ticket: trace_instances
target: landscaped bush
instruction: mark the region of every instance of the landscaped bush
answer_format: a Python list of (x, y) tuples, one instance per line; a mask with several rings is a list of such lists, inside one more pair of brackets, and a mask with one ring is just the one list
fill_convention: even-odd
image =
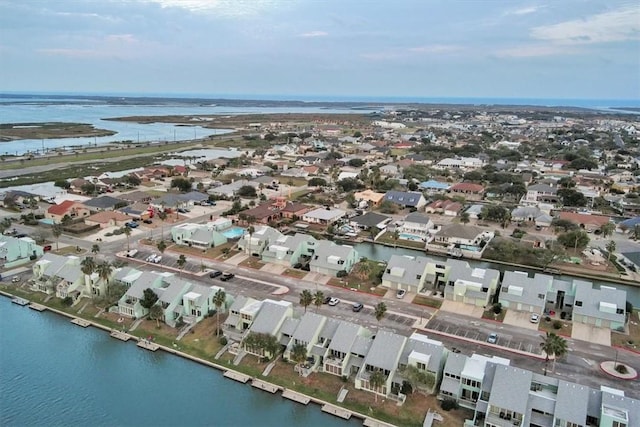
[(341, 270), (337, 272), (336, 276), (339, 278), (346, 277), (348, 274), (345, 270)]
[(562, 328), (562, 322), (558, 320), (555, 320), (552, 325), (553, 325), (553, 328), (557, 330)]
[(63, 299), (62, 302), (63, 305), (68, 307), (72, 305), (73, 303), (73, 301), (71, 297), (67, 297)]
[(225, 345), (227, 345), (228, 341), (226, 337), (225, 336), (221, 336), (218, 340), (219, 343), (224, 346)]
[(496, 315), (500, 314), (502, 310), (502, 306), (501, 303), (497, 303), (493, 305), (493, 311)]
[(458, 404), (455, 400), (447, 398), (445, 398), (441, 403), (441, 407), (444, 411), (448, 411), (458, 409)]
[(622, 364), (617, 364), (614, 369), (619, 373), (622, 374), (627, 374), (628, 372), (628, 370), (626, 366)]

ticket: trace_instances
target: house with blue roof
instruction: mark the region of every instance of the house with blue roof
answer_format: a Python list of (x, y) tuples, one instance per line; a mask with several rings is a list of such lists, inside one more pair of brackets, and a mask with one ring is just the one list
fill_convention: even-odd
[(445, 182), (441, 182), (436, 180), (429, 180), (423, 182), (419, 184), (419, 188), (426, 191), (428, 194), (432, 194), (445, 193), (450, 188), (450, 184)]

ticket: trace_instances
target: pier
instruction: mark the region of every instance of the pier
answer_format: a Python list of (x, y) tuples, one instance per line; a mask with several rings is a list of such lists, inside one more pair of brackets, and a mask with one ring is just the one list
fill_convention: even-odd
[(147, 350), (152, 351), (154, 352), (158, 350), (160, 346), (148, 340), (144, 339), (140, 339), (137, 344), (138, 347), (143, 348)]
[(79, 318), (75, 318), (71, 320), (71, 323), (82, 327), (85, 328), (89, 326), (90, 326), (90, 322), (87, 321)]
[(307, 396), (301, 394), (289, 389), (285, 389), (282, 393), (282, 397), (283, 397), (301, 404), (306, 405), (310, 402), (311, 399)]
[(254, 378), (251, 385), (256, 388), (269, 392), (273, 394), (277, 392), (279, 389), (279, 387), (273, 384), (262, 381)]
[(251, 378), (250, 376), (234, 371), (229, 370), (224, 372), (223, 376), (230, 379), (246, 384)]
[(36, 303), (31, 303), (29, 306), (29, 308), (35, 310), (39, 312), (41, 312), (47, 309), (47, 307)]
[(125, 342), (132, 338), (132, 336), (126, 333), (113, 330), (110, 334), (111, 337), (118, 339)]
[(19, 297), (15, 297), (11, 299), (12, 304), (13, 303), (21, 306), (25, 306), (29, 304), (29, 301), (25, 299)]
[(322, 411), (347, 420), (351, 418), (352, 414), (352, 412), (336, 406), (329, 404), (325, 404), (321, 407)]

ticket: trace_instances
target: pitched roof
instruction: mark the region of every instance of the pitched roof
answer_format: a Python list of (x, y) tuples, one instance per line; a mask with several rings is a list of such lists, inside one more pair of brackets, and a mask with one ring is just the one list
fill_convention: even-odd
[(470, 192), (479, 193), (484, 191), (484, 187), (482, 185), (473, 183), (466, 182), (462, 182), (454, 185), (449, 189), (452, 191), (459, 191)]
[(437, 233), (438, 236), (453, 237), (461, 238), (470, 240), (473, 239), (483, 232), (483, 229), (475, 226), (470, 225), (456, 224), (449, 224), (443, 226)]
[(378, 225), (385, 221), (389, 220), (391, 217), (373, 212), (368, 212), (363, 215), (352, 218), (350, 221), (362, 226), (373, 227)]
[(130, 217), (119, 211), (103, 211), (92, 215), (86, 218), (85, 220), (94, 222), (103, 223), (107, 223), (112, 220), (119, 221), (127, 221)]
[(420, 201), (423, 197), (422, 193), (416, 192), (405, 192), (392, 190), (385, 193), (385, 199), (393, 202), (399, 204), (406, 206), (417, 206)]
[(116, 198), (109, 196), (101, 196), (96, 198), (90, 199), (82, 203), (86, 206), (103, 209), (108, 208), (112, 208), (116, 205), (122, 203), (126, 203), (126, 201), (121, 199)]
[(388, 331), (380, 330), (375, 337), (365, 359), (364, 363), (376, 368), (384, 370), (392, 371), (396, 369), (399, 358), (407, 340), (406, 337)]
[(417, 212), (411, 212), (413, 213), (409, 213), (404, 219), (404, 223), (408, 222), (422, 224), (428, 224), (432, 221), (430, 219), (427, 215)]
[(56, 205), (50, 206), (47, 211), (49, 213), (55, 215), (63, 215), (67, 213), (70, 209), (76, 205), (80, 205), (77, 207), (83, 207), (82, 204), (75, 201), (70, 200), (66, 200), (61, 203)]

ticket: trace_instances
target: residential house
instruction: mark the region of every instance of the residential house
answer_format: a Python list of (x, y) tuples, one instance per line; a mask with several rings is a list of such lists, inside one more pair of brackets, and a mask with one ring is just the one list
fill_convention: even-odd
[(119, 211), (102, 211), (89, 216), (90, 217), (85, 218), (85, 224), (90, 225), (97, 225), (101, 228), (112, 227), (122, 227), (125, 223), (129, 222), (132, 218)]
[(411, 292), (417, 293), (423, 290), (427, 276), (426, 272), (428, 264), (432, 262), (432, 259), (420, 256), (416, 257), (405, 255), (399, 255), (393, 254), (389, 260), (382, 277), (382, 286), (390, 289), (397, 290), (402, 289)]
[(50, 206), (47, 210), (45, 217), (52, 220), (56, 223), (61, 223), (64, 217), (67, 216), (72, 219), (83, 218), (90, 216), (90, 209), (80, 202), (70, 200), (66, 200), (59, 204)]
[(283, 356), (289, 360), (291, 357), (291, 352), (294, 345), (303, 345), (309, 358), (314, 359), (310, 364), (310, 368), (313, 369), (320, 365), (320, 357), (316, 357), (310, 353), (313, 348), (319, 341), (319, 336), (327, 319), (325, 316), (310, 312), (306, 312), (298, 322), (285, 350)]
[(460, 250), (468, 252), (468, 255), (480, 254), (485, 246), (494, 236), (492, 232), (486, 231), (479, 227), (454, 223), (443, 226), (434, 236), (434, 241), (440, 244), (445, 244)]
[[(383, 330), (379, 330), (372, 342), (371, 346), (363, 362), (363, 368), (361, 368), (355, 378), (355, 389), (363, 389), (384, 396), (390, 396), (404, 347), (407, 341), (407, 337)], [(385, 381), (381, 387), (373, 387), (369, 380), (372, 373), (378, 371), (384, 375)]]
[(608, 224), (611, 220), (608, 216), (598, 215), (594, 215), (586, 213), (580, 213), (564, 211), (560, 212), (558, 218), (564, 220), (569, 221), (579, 226), (583, 229), (588, 232), (593, 232), (599, 230), (603, 225)]
[(527, 186), (527, 192), (520, 201), (520, 204), (524, 206), (535, 206), (540, 203), (553, 204), (557, 204), (560, 200), (560, 198), (557, 194), (557, 187), (548, 185), (548, 184), (539, 183)]
[(239, 189), (244, 186), (253, 186), (257, 190), (259, 187), (259, 183), (254, 182), (246, 180), (238, 180), (228, 184), (215, 187), (208, 190), (208, 194), (213, 195), (225, 197), (229, 198), (234, 197)]
[(226, 243), (227, 239), (223, 234), (216, 230), (214, 226), (210, 223), (204, 224), (182, 223), (171, 228), (172, 239), (176, 244), (204, 249), (216, 247)]
[(458, 261), (459, 265), (466, 264), (466, 268), (452, 268), (447, 279), (447, 285), (444, 292), (445, 299), (469, 304), (480, 307), (488, 307), (497, 291), (500, 276), (500, 272), (494, 269), (472, 268), (465, 261)]
[(364, 364), (364, 360), (369, 351), (372, 343), (371, 332), (362, 326), (354, 323), (329, 319), (338, 324), (328, 345), (326, 354), (323, 359), (323, 371), (340, 377), (349, 377), (353, 374), (357, 374)]
[(293, 266), (300, 262), (308, 260), (312, 257), (315, 252), (318, 245), (318, 240), (309, 235), (301, 233), (297, 233), (293, 236), (282, 236), (270, 243), (262, 252), (262, 262), (278, 264), (289, 267)]
[(24, 237), (18, 238), (4, 235), (0, 235), (0, 267), (7, 269), (12, 268), (43, 256), (44, 252), (43, 247), (36, 244), (35, 240), (29, 237)]
[(441, 182), (434, 180), (429, 180), (423, 182), (419, 184), (419, 188), (425, 191), (428, 195), (437, 194), (442, 194), (448, 191), (450, 187), (450, 184), (445, 182)]
[(270, 202), (265, 202), (253, 208), (239, 212), (238, 218), (242, 221), (248, 224), (249, 222), (253, 223), (264, 224), (266, 225), (279, 220), (282, 216), (280, 210)]
[(483, 196), (485, 190), (483, 186), (479, 184), (467, 182), (461, 182), (454, 185), (450, 187), (449, 192), (458, 195), (465, 197), (466, 199), (477, 200), (481, 200)]
[(319, 208), (305, 213), (302, 217), (302, 220), (309, 223), (328, 225), (334, 223), (345, 216), (346, 216), (346, 212), (340, 209), (332, 208)]
[(281, 328), (286, 319), (293, 317), (293, 307), (292, 303), (284, 301), (279, 301), (267, 299), (262, 302), (258, 312), (249, 328), (248, 333), (244, 338), (242, 342), (243, 349), (248, 353), (253, 354), (259, 357), (273, 357), (271, 353), (262, 348), (251, 346), (247, 339), (250, 334), (263, 334), (275, 336), (278, 343), (282, 336)]
[(626, 292), (609, 286), (602, 286), (598, 289), (582, 284), (584, 285), (575, 287), (575, 293), (572, 318), (574, 323), (578, 322), (598, 327), (608, 328), (614, 330), (625, 327), (626, 321)]
[(353, 267), (359, 260), (359, 256), (357, 252), (353, 247), (344, 245), (339, 245), (329, 241), (322, 240), (317, 243), (315, 251), (311, 257), (309, 264), (310, 271), (332, 276), (337, 276), (340, 271), (350, 272)]
[(135, 272), (130, 272), (129, 276), (121, 278), (120, 281), (131, 284), (125, 293), (118, 302), (118, 313), (122, 316), (138, 319), (148, 314), (149, 310), (141, 305), (140, 302), (144, 297), (144, 290), (149, 289), (154, 290), (162, 286), (164, 279), (174, 275), (171, 273), (161, 273), (145, 271), (141, 273)]
[(38, 291), (43, 292), (48, 294), (55, 293), (57, 284), (60, 282), (59, 273), (67, 264), (79, 265), (80, 261), (78, 257), (66, 257), (48, 252), (40, 259), (34, 263), (32, 267), (33, 279), (32, 289)]
[(404, 208), (410, 208), (419, 209), (426, 205), (426, 200), (423, 195), (419, 192), (405, 192), (393, 190), (389, 190), (385, 195), (384, 200), (392, 202)]
[[(427, 215), (417, 212), (411, 212), (403, 220), (402, 224), (399, 229), (400, 233), (400, 238), (403, 238), (403, 234), (413, 236), (417, 236), (427, 242), (431, 237), (431, 235), (434, 231), (434, 224)], [(410, 239), (414, 241), (414, 238)]]
[(297, 220), (303, 217), (305, 213), (309, 212), (311, 209), (310, 207), (301, 203), (295, 202), (287, 202), (285, 199), (285, 202), (279, 206), (281, 216), (286, 219)]
[[(403, 376), (404, 369), (408, 366), (412, 366), (423, 372), (431, 375), (434, 380), (433, 386), (427, 389), (428, 392), (433, 392), (440, 382), (442, 372), (446, 358), (448, 352), (440, 341), (433, 340), (422, 334), (414, 332), (406, 342), (401, 354), (398, 364), (400, 376)], [(414, 384), (415, 387), (420, 388), (420, 384)]]
[(551, 225), (553, 218), (549, 215), (541, 210), (538, 206), (525, 206), (515, 208), (511, 213), (511, 220), (515, 222), (533, 222), (536, 226), (543, 227), (548, 227)]
[(244, 252), (250, 255), (261, 257), (263, 252), (267, 249), (270, 244), (285, 236), (277, 230), (269, 226), (260, 226), (252, 233), (245, 233), (242, 238), (238, 241), (238, 248)]
[(503, 308), (540, 314), (544, 311), (547, 291), (552, 287), (553, 277), (545, 274), (536, 273), (531, 278), (526, 272), (516, 271), (505, 271), (499, 295), (499, 301)]
[(361, 202), (366, 202), (368, 206), (373, 207), (378, 207), (384, 199), (385, 195), (384, 193), (379, 193), (369, 189), (363, 191), (354, 193), (354, 197), (356, 201)]
[(461, 203), (451, 200), (442, 200), (436, 200), (426, 206), (425, 211), (427, 213), (436, 213), (443, 214), (446, 216), (451, 216), (456, 217), (462, 211), (463, 207)]
[(241, 341), (245, 333), (251, 325), (261, 306), (262, 302), (242, 295), (237, 295), (228, 309), (228, 315), (222, 326), (225, 336), (235, 341)]
[(122, 199), (117, 198), (109, 196), (101, 196), (99, 197), (84, 201), (83, 205), (87, 207), (93, 211), (111, 211), (119, 207), (122, 207), (128, 204), (128, 202)]
[(182, 295), (182, 304), (178, 308), (182, 308), (181, 316), (183, 321), (188, 324), (193, 324), (199, 322), (215, 311), (226, 312), (227, 305), (231, 304), (233, 300), (229, 294), (225, 293), (225, 301), (219, 308), (214, 304), (214, 297), (219, 290), (225, 292), (223, 288), (216, 286), (204, 286), (197, 284), (191, 284), (187, 292)]
[(128, 216), (133, 219), (142, 220), (147, 219), (152, 217), (154, 213), (154, 206), (149, 204), (140, 202), (136, 202), (131, 205), (120, 208), (118, 211)]
[(470, 157), (462, 157), (460, 158), (447, 158), (443, 159), (437, 163), (435, 167), (438, 169), (447, 170), (464, 170), (462, 171), (474, 170), (480, 168), (484, 165), (484, 161), (482, 159)]
[(482, 213), (483, 205), (477, 204), (473, 204), (475, 205), (472, 205), (463, 212), (467, 213), (470, 219), (476, 219), (476, 220), (480, 218)]
[(154, 197), (146, 192), (140, 191), (133, 191), (133, 192), (121, 194), (118, 198), (132, 203), (144, 203), (148, 204), (152, 201)]
[(351, 218), (350, 221), (350, 225), (355, 228), (362, 230), (369, 230), (371, 229), (377, 233), (387, 227), (388, 223), (392, 221), (391, 217), (373, 212), (367, 212), (365, 214)]

